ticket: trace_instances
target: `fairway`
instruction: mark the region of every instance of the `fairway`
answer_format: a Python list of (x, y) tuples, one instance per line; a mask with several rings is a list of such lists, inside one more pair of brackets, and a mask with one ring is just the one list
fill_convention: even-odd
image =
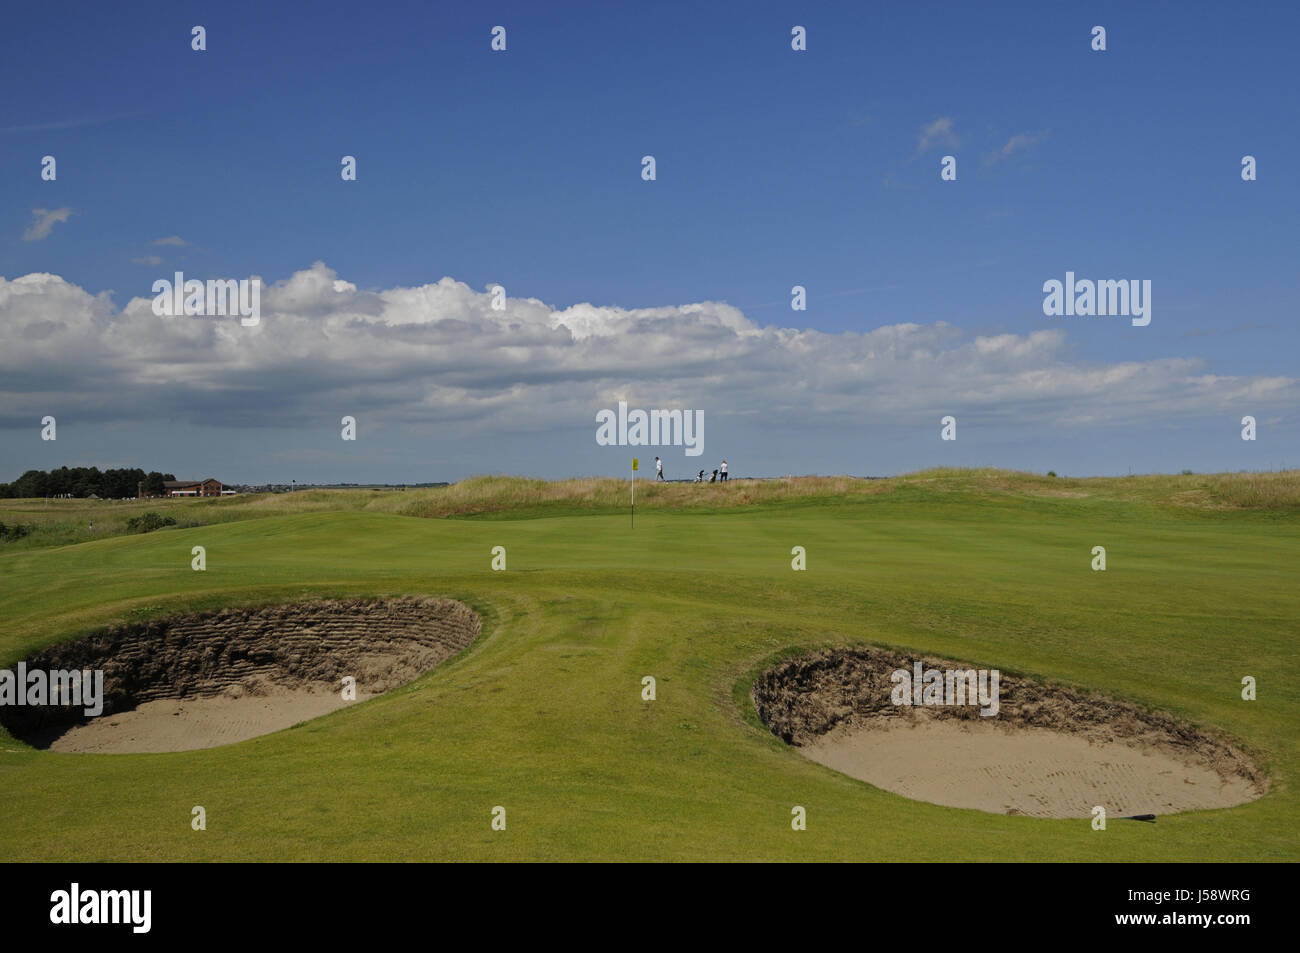
[[(0, 668), (104, 626), (219, 608), (322, 599), (423, 596), (460, 600), (483, 617), (483, 633), (464, 651), (406, 685), (291, 728), (226, 746), (161, 754), (73, 754), (41, 751), (0, 735), (0, 851), (7, 860), (490, 860), (1231, 861), (1296, 860), (1300, 808), (1294, 791), (1300, 690), (1293, 678), (1300, 556), (1295, 505), (1181, 505), (1179, 480), (1070, 482), (975, 473), (856, 483), (850, 490), (760, 499), (760, 486), (666, 487), (639, 500), (634, 529), (610, 493), (503, 505), (484, 483), (477, 515), (437, 513), (443, 494), (311, 493), (295, 503), (167, 503), (166, 513), (190, 513), (206, 525), (0, 549)], [(782, 658), (812, 648), (871, 644), (1104, 692), (1220, 733), (1241, 745), (1268, 777), (1269, 793), (1252, 803), (1093, 830), (1087, 819), (1049, 820), (938, 806), (889, 793), (803, 758), (760, 723), (749, 694), (755, 678)], [(1106, 547), (1107, 571), (1092, 571), (1092, 547)], [(1242, 700), (1243, 677), (1256, 679), (1259, 700)], [(793, 807), (806, 809), (806, 831), (791, 830)], [(792, 548), (806, 550), (807, 570), (791, 570)], [(193, 546), (205, 547), (206, 570), (191, 569)], [(193, 807), (205, 808), (206, 831), (191, 830)], [(505, 807), (506, 830), (491, 829), (493, 808)], [(643, 677), (656, 679), (656, 699), (642, 700)], [(493, 571), (493, 547), (505, 547), (506, 569)]]

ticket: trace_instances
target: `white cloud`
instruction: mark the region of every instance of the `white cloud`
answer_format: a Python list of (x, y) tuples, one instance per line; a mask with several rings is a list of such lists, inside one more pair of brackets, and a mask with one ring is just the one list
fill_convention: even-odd
[(960, 143), (953, 130), (953, 121), (951, 117), (939, 117), (932, 122), (922, 127), (917, 149), (918, 155), (936, 146), (944, 146), (955, 147)]
[(792, 432), (830, 420), (934, 418), (959, 406), (965, 417), (1043, 425), (1141, 421), (1154, 428), (1162, 418), (1221, 413), (1242, 401), (1254, 408), (1295, 404), (1296, 378), (1211, 376), (1199, 359), (1176, 357), (1109, 363), (1074, 361), (1062, 323), (1021, 334), (973, 335), (946, 322), (893, 324), (853, 333), (757, 325), (732, 305), (712, 302), (631, 310), (583, 303), (559, 310), (532, 298), (511, 298), (504, 311), (491, 310), (492, 295), (448, 278), (420, 286), (364, 292), (319, 262), (263, 289), (261, 324), (246, 329), (237, 318), (155, 317), (151, 297), (134, 297), (122, 309), (52, 274), (32, 274), (0, 283), (0, 423), (24, 425), (48, 412), (54, 394), (63, 412), (99, 420), (142, 421), (174, 417), (241, 427), (319, 425), (323, 406), (374, 415), (387, 423), (501, 435), (588, 426), (596, 410), (626, 398), (635, 406), (703, 407), (712, 415), (761, 415), (765, 427)]
[(73, 208), (63, 207), (58, 209), (50, 210), (42, 208), (32, 209), (32, 222), (22, 235), (23, 240), (29, 242), (42, 240), (49, 236), (55, 224), (66, 222), (73, 213)]
[(191, 244), (175, 234), (170, 236), (154, 240), (151, 244), (157, 246), (170, 246), (185, 247)]
[(1041, 141), (1046, 137), (1046, 133), (1021, 133), (1014, 135), (999, 149), (985, 156), (985, 164), (992, 164), (1010, 156), (1017, 151), (1024, 149)]
[(47, 121), (31, 124), (7, 126), (0, 129), (0, 134), (6, 134), (39, 131), (59, 130), (104, 124), (122, 119), (145, 115), (145, 111), (134, 111), (125, 113), (108, 114), (99, 116), (85, 116), (62, 120)]

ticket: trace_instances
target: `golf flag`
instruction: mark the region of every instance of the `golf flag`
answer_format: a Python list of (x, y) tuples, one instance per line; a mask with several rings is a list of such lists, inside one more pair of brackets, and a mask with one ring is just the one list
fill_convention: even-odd
[(632, 458), (632, 468), (633, 472), (638, 471), (639, 465), (638, 458)]

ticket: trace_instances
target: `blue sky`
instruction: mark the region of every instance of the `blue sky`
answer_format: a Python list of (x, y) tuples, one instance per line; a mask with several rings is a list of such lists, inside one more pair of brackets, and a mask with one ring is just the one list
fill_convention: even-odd
[[(623, 394), (645, 407), (703, 407), (710, 424), (700, 463), (670, 447), (671, 466), (692, 471), (727, 455), (735, 473), (890, 473), (939, 463), (1010, 466), (1071, 473), (1258, 468), (1297, 463), (1297, 137), (1299, 8), (1289, 2), (1225, 7), (1194, 3), (970, 4), (565, 4), (561, 15), (536, 4), (174, 4), (20, 6), (7, 13), (0, 63), (0, 276), (51, 273), (101, 304), (57, 293), (1, 298), (0, 480), (54, 464), (135, 465), (232, 480), (442, 480), (485, 471), (556, 475), (623, 472), (629, 452), (594, 446), (594, 413)], [(436, 376), (371, 354), (374, 334), (339, 351), (312, 350), (315, 376), (269, 316), (258, 354), (230, 351), (230, 376), (200, 355), (166, 359), (174, 374), (160, 382), (158, 354), (130, 354), (120, 337), (149, 332), (122, 312), (177, 268), (194, 278), (259, 276), (270, 286), (301, 272), (377, 294), (454, 279), (480, 295), (494, 282), (549, 309), (679, 309), (669, 316), (639, 313), (601, 348), (558, 357), (553, 343), (528, 343), (517, 357), (499, 334), (484, 354), (481, 308), (463, 296), (448, 310), (380, 322), (461, 321), (463, 335), (438, 340), (456, 367), (486, 369), (451, 395)], [(1151, 279), (1152, 322), (1043, 316), (1041, 284), (1070, 270), (1081, 277)], [(753, 348), (745, 334), (695, 340), (690, 305), (728, 304), (756, 327), (818, 332), (826, 355), (809, 369), (778, 335)], [(887, 367), (851, 361), (823, 376), (817, 369), (851, 352), (886, 360), (855, 336), (903, 324), (942, 329), (933, 340), (911, 340)], [(51, 322), (85, 347), (74, 361), (22, 347)], [(1062, 334), (1041, 353), (1018, 363), (1016, 342), (1046, 330)], [(24, 239), (38, 209), (71, 211), (41, 239)], [(223, 414), (219, 391), (238, 378), (240, 398), (262, 409)], [(310, 320), (346, 322), (353, 299), (319, 304)], [(356, 446), (338, 441), (338, 417), (351, 411), (363, 422)], [(1003, 340), (1004, 367), (980, 365), (981, 340)], [(958, 441), (940, 442), (937, 411), (958, 416)], [(59, 441), (38, 441), (42, 414), (59, 417)], [(1239, 440), (1242, 414), (1262, 421), (1255, 445)], [(957, 156), (957, 182), (939, 181), (942, 155)], [(294, 340), (343, 337), (303, 322)], [(507, 52), (489, 50), (491, 26), (507, 27)], [(357, 181), (340, 181), (340, 156), (357, 157)], [(808, 51), (790, 50), (792, 25), (807, 27)], [(790, 310), (792, 285), (807, 287), (808, 311)], [(1240, 180), (1245, 154), (1258, 158), (1258, 182)], [(207, 28), (207, 51), (190, 50), (192, 25)], [(657, 181), (641, 181), (640, 158), (656, 156)], [(57, 181), (40, 180), (40, 158), (57, 158)], [(1107, 28), (1107, 51), (1089, 49), (1094, 24)], [(628, 341), (639, 342), (646, 363), (628, 362)], [(1058, 388), (1071, 369), (1093, 381)], [(524, 319), (552, 331), (542, 310)]]

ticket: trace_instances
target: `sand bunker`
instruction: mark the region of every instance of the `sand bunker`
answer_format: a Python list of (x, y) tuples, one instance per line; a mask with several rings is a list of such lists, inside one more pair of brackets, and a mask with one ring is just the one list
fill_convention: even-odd
[[(1046, 818), (1090, 817), (1094, 806), (1103, 805), (1109, 818), (1227, 807), (1254, 800), (1266, 792), (1266, 779), (1238, 747), (1159, 712), (1102, 696), (1002, 674), (998, 715), (985, 718), (970, 706), (899, 706), (891, 702), (891, 672), (912, 669), (917, 658), (873, 648), (827, 650), (789, 660), (759, 678), (752, 694), (760, 718), (777, 735), (814, 761), (903, 796), (949, 806)], [(970, 669), (969, 665), (922, 656), (923, 668)]]
[[(80, 709), (51, 706), (0, 707), (0, 721), (10, 733), (34, 746), (60, 751), (113, 753), (177, 751), (222, 745), (276, 731), (355, 703), (406, 683), (469, 646), (481, 630), (481, 620), (471, 609), (455, 601), (412, 597), (399, 599), (329, 601), (224, 610), (118, 626), (77, 641), (51, 647), (27, 660), (28, 670), (103, 669), (105, 706), (99, 717), (84, 718)], [(356, 702), (342, 699), (343, 677), (355, 678)]]

